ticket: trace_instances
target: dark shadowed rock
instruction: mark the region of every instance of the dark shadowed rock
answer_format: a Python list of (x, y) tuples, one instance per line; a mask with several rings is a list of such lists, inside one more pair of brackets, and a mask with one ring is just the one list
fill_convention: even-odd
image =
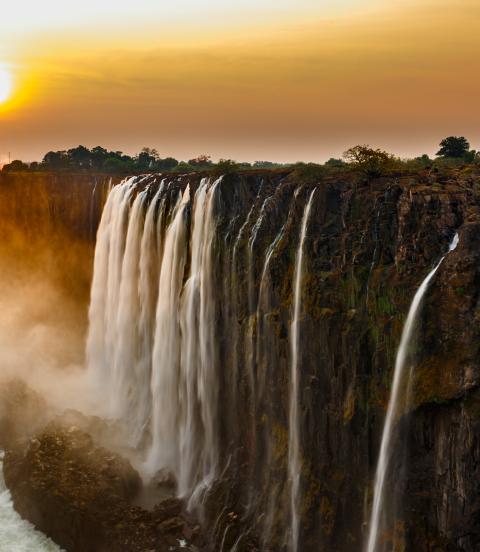
[(141, 488), (142, 483), (138, 474), (127, 460), (103, 448), (96, 446), (88, 434), (75, 427), (66, 427), (56, 423), (52, 423), (24, 447), (6, 453), (4, 464), (5, 480), (12, 494), (15, 507), (18, 512), (69, 552), (140, 552), (151, 551), (160, 552), (180, 549), (180, 543), (190, 546), (190, 550), (200, 550), (201, 538), (196, 529), (196, 523), (183, 513), (183, 505), (179, 500), (170, 499), (150, 512), (131, 505), (132, 501)]

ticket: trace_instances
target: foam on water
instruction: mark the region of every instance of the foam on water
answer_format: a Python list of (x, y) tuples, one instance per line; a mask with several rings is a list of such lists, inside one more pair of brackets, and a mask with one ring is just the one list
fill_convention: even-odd
[(19, 514), (15, 511), (10, 493), (5, 484), (3, 476), (3, 452), (0, 452), (0, 552), (57, 552), (61, 550), (54, 542), (40, 532), (36, 530), (32, 524), (21, 518)]

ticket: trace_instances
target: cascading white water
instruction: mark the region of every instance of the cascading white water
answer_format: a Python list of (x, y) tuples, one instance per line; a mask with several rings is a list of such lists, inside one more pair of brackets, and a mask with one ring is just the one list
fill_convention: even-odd
[[(116, 220), (123, 216), (124, 206), (124, 199), (132, 185), (134, 179), (129, 179), (122, 184), (113, 188), (108, 197), (102, 216), (97, 235), (94, 264), (94, 270), (91, 291), (91, 298), (89, 312), (89, 328), (86, 351), (89, 372), (95, 379), (94, 384), (97, 389), (109, 389), (111, 377), (111, 368), (113, 361), (107, 341), (107, 328), (114, 322), (111, 315), (112, 309), (111, 303), (114, 298), (108, 283), (114, 279), (112, 261), (115, 246), (118, 242), (118, 236), (114, 235), (118, 227)], [(114, 286), (118, 288), (119, 283), (119, 270), (115, 270), (115, 275), (118, 279)]]
[(129, 419), (132, 423), (132, 446), (137, 445), (143, 425), (139, 418), (138, 413), (142, 406), (138, 400), (138, 393), (142, 383), (142, 374), (137, 371), (137, 355), (138, 332), (137, 317), (140, 309), (138, 288), (140, 252), (140, 242), (144, 224), (144, 203), (146, 195), (145, 189), (136, 196), (130, 209), (129, 220), (121, 268), (120, 283), (118, 294), (118, 308), (115, 326), (115, 342), (113, 361), (112, 391), (114, 398), (114, 409), (113, 414), (116, 418)]
[(217, 417), (218, 373), (214, 340), (215, 322), (215, 303), (212, 249), (215, 236), (215, 195), (219, 181), (202, 180), (192, 199), (189, 185), (180, 192), (178, 184), (174, 190), (163, 180), (152, 199), (149, 185), (134, 177), (113, 188), (107, 200), (98, 233), (91, 297), (89, 334), (87, 341), (87, 362), (94, 385), (108, 396), (108, 415), (121, 421), (128, 434), (130, 445), (145, 452), (144, 472), (150, 477), (163, 470), (174, 477), (179, 495), (189, 498), (192, 508), (215, 475), (218, 463), (218, 441)]
[[(215, 350), (215, 303), (213, 283), (214, 279), (212, 256), (212, 247), (215, 234), (215, 226), (213, 213), (215, 192), (219, 181), (215, 182), (209, 189), (205, 179), (198, 190), (195, 199), (192, 236), (192, 258), (189, 278), (186, 284), (182, 301), (182, 325), (183, 333), (187, 338), (182, 345), (183, 387), (191, 400), (187, 401), (188, 408), (184, 413), (181, 438), (182, 456), (187, 460), (181, 468), (179, 483), (179, 490), (182, 495), (189, 495), (199, 483), (198, 493), (214, 479), (218, 465), (217, 418), (218, 388), (217, 360)], [(197, 426), (200, 418), (200, 432)], [(194, 494), (193, 501), (197, 498)]]
[(152, 399), (152, 443), (147, 462), (151, 475), (160, 467), (175, 473), (180, 461), (178, 447), (178, 414), (180, 406), (179, 402), (180, 342), (179, 307), (187, 255), (187, 245), (186, 210), (190, 200), (190, 190), (188, 186), (178, 200), (173, 213), (171, 222), (166, 231), (164, 242), (164, 252), (160, 272), (156, 315), (151, 385)]
[[(382, 510), (385, 502), (385, 483), (392, 452), (391, 448), (394, 426), (394, 422), (402, 415), (401, 408), (402, 404), (401, 391), (404, 381), (409, 349), (424, 296), (430, 283), (446, 256), (445, 254), (425, 278), (416, 293), (411, 304), (403, 330), (399, 347), (396, 357), (392, 389), (383, 430), (381, 444), (374, 485), (374, 497), (369, 526), (369, 529), (366, 552), (377, 552)], [(456, 233), (449, 247), (449, 253), (457, 247), (459, 238)]]
[(299, 409), (299, 347), (300, 343), (299, 326), (301, 313), (304, 245), (315, 189), (310, 195), (303, 214), (299, 244), (297, 249), (295, 265), (293, 315), (290, 340), (291, 346), (291, 370), (289, 420), (288, 467), (290, 483), (291, 534), (291, 551), (296, 552), (298, 548), (299, 530), (299, 508), (301, 467)]
[(157, 207), (160, 197), (164, 189), (165, 181), (162, 181), (158, 191), (152, 200), (147, 210), (143, 234), (141, 239), (139, 269), (139, 282), (138, 293), (140, 308), (138, 323), (138, 359), (135, 366), (138, 380), (139, 415), (137, 424), (138, 428), (137, 436), (144, 439), (148, 432), (152, 401), (150, 385), (152, 370), (152, 363), (155, 327), (155, 310), (157, 302), (159, 274), (162, 250), (159, 246), (160, 239), (158, 229), (163, 222), (165, 214), (165, 202), (161, 201), (158, 213), (158, 221), (156, 221)]
[[(151, 179), (132, 178), (113, 188), (109, 194), (98, 231), (91, 299), (87, 359), (92, 380), (103, 399), (109, 417), (119, 420), (127, 433), (129, 444), (138, 451), (137, 466), (148, 480), (175, 483), (177, 495), (185, 498), (192, 510), (201, 505), (205, 491), (220, 475), (220, 384), (227, 386), (232, 398), (229, 413), (249, 440), (244, 468), (245, 486), (242, 490), (246, 510), (263, 500), (266, 516), (261, 523), (266, 535), (283, 535), (286, 530), (293, 552), (298, 550), (300, 477), (301, 469), (299, 408), (300, 332), (306, 235), (315, 192), (308, 194), (300, 224), (292, 285), (293, 295), (289, 340), (290, 374), (288, 460), (284, 475), (274, 481), (270, 466), (260, 468), (261, 455), (280, 467), (280, 461), (275, 458), (276, 437), (272, 431), (276, 402), (269, 380), (286, 357), (279, 346), (278, 319), (271, 314), (278, 308), (279, 297), (270, 273), (276, 251), (292, 227), (290, 213), (283, 225), (278, 225), (276, 206), (285, 196), (276, 197), (277, 189), (264, 200), (260, 195), (261, 185), (252, 205), (244, 204), (229, 229), (236, 232), (230, 251), (216, 245), (225, 242), (216, 230), (223, 218), (217, 208), (223, 199), (219, 192), (220, 180), (203, 179), (195, 189), (179, 178), (159, 184)], [(231, 322), (230, 334), (222, 343), (222, 335), (217, 336), (218, 324), (225, 314)], [(282, 519), (275, 515), (276, 502), (284, 496), (288, 496)], [(258, 290), (253, 279), (258, 266), (261, 270)], [(223, 268), (228, 274), (229, 286), (224, 283), (225, 274), (217, 273)], [(226, 361), (231, 365), (224, 371), (221, 363)], [(237, 436), (232, 434), (227, 437), (235, 444)]]

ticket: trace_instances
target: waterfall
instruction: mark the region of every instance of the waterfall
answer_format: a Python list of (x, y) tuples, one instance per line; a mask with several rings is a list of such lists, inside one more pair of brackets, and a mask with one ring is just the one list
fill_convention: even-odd
[[(407, 365), (408, 353), (412, 340), (416, 323), (420, 312), (423, 299), (430, 283), (446, 256), (445, 254), (424, 279), (413, 298), (403, 330), (399, 347), (396, 357), (392, 389), (383, 430), (381, 444), (374, 485), (374, 497), (369, 526), (366, 552), (376, 552), (379, 534), (382, 511), (385, 504), (385, 482), (390, 463), (393, 433), (395, 420), (404, 413), (401, 408), (402, 404), (401, 392), (402, 386), (405, 382), (405, 370)], [(449, 247), (449, 253), (457, 247), (459, 238), (456, 233)], [(407, 389), (411, 382), (407, 382)]]
[[(294, 214), (299, 196), (292, 187), (275, 187), (262, 183), (251, 188), (239, 205), (232, 205), (234, 216), (225, 215), (218, 207), (231, 198), (221, 179), (205, 179), (134, 177), (110, 189), (97, 234), (87, 342), (88, 369), (95, 391), (100, 395), (104, 416), (118, 421), (118, 426), (126, 433), (128, 445), (137, 452), (134, 460), (146, 481), (166, 487), (184, 499), (191, 510), (200, 509), (209, 488), (227, 472), (229, 464), (242, 471), (241, 501), (247, 516), (255, 515), (260, 503), (264, 513), (255, 529), (261, 534), (264, 548), (282, 543), (287, 532), (291, 550), (298, 550), (300, 480), (301, 476), (299, 383), (305, 240), (315, 192), (308, 193), (300, 222), (296, 223)], [(293, 277), (283, 261), (291, 242), (295, 251), (291, 306), (289, 288), (276, 289), (274, 276), (280, 269), (287, 279)], [(290, 379), (290, 392), (285, 405), (280, 404), (271, 379), (280, 375)], [(279, 440), (284, 433), (288, 442), (287, 459), (278, 457)], [(277, 423), (277, 411), (287, 407), (288, 428)], [(284, 307), (287, 325), (283, 334), (277, 309)], [(219, 541), (234, 527), (219, 525)], [(281, 201), (289, 205), (288, 216), (279, 217)], [(220, 404), (227, 396), (232, 403), (224, 410)], [(232, 236), (229, 242), (223, 239), (225, 228)], [(282, 501), (281, 516), (274, 513)], [(229, 334), (218, 330), (227, 324)]]
[[(124, 215), (125, 197), (131, 188), (134, 179), (129, 179), (120, 185), (113, 188), (108, 197), (99, 226), (95, 251), (93, 279), (91, 289), (91, 298), (89, 310), (89, 330), (87, 340), (86, 353), (89, 372), (94, 380), (95, 389), (102, 389), (109, 388), (110, 384), (111, 369), (113, 361), (107, 341), (107, 328), (113, 324), (112, 315), (113, 308), (110, 303), (115, 299), (113, 289), (109, 287), (109, 282), (118, 279), (114, 284), (118, 289), (119, 276), (118, 261), (114, 271), (113, 262), (114, 249), (119, 243), (119, 237), (123, 236), (123, 231), (116, 234), (119, 225), (115, 222)], [(111, 272), (115, 271), (115, 277)]]
[(137, 372), (137, 356), (138, 328), (137, 321), (140, 309), (138, 289), (140, 253), (140, 242), (144, 224), (144, 203), (146, 195), (145, 190), (137, 194), (130, 209), (129, 220), (121, 266), (120, 281), (118, 293), (118, 309), (115, 327), (115, 338), (116, 342), (113, 355), (113, 373), (112, 390), (115, 397), (113, 415), (118, 418), (125, 419), (129, 418), (132, 424), (132, 445), (137, 446), (143, 424), (140, 413), (142, 406), (139, 399), (139, 391), (142, 387), (142, 374)]
[(290, 480), (291, 536), (291, 550), (296, 552), (298, 548), (299, 530), (299, 509), (301, 464), (300, 441), (299, 398), (299, 343), (300, 339), (299, 329), (302, 301), (302, 288), (304, 244), (311, 208), (315, 190), (312, 190), (302, 218), (300, 238), (296, 255), (294, 279), (293, 319), (291, 325), (291, 372), (289, 418), (288, 468), (288, 472)]
[(179, 463), (178, 438), (178, 414), (180, 407), (179, 387), (180, 357), (180, 331), (179, 306), (187, 256), (187, 210), (190, 200), (190, 190), (188, 186), (178, 198), (172, 217), (164, 238), (164, 250), (160, 271), (153, 352), (153, 364), (151, 381), (152, 403), (152, 445), (149, 452), (148, 463), (152, 473), (160, 466), (174, 474)]
[[(272, 308), (272, 298), (270, 266), (273, 258), (279, 245), (285, 237), (286, 227), (285, 223), (268, 247), (260, 280), (259, 291), (259, 297), (256, 316), (257, 320), (257, 346), (256, 355), (259, 373), (257, 391), (259, 400), (265, 400), (269, 387), (272, 370), (278, 363), (278, 359), (272, 357), (272, 353), (277, 353), (275, 349), (276, 345), (274, 327), (268, 317)], [(265, 522), (262, 534), (262, 543), (268, 547), (279, 499), (278, 493), (272, 491), (265, 507)], [(263, 436), (266, 442), (265, 463), (271, 464), (273, 453), (270, 433)], [(267, 413), (268, 417), (272, 415), (272, 409), (269, 405)], [(273, 488), (274, 481), (269, 477), (269, 484)]]
[(167, 476), (174, 479), (179, 495), (189, 498), (192, 507), (214, 478), (218, 465), (218, 381), (216, 351), (214, 339), (216, 304), (214, 283), (213, 250), (216, 228), (214, 213), (217, 187), (221, 180), (202, 179), (193, 196), (189, 185), (182, 186), (180, 178), (170, 183), (163, 180), (157, 188), (156, 182), (140, 177), (127, 180), (110, 190), (97, 235), (87, 341), (87, 361), (92, 383), (102, 396), (107, 416), (121, 421), (130, 445), (144, 454), (143, 470), (148, 477)]
[(185, 337), (181, 350), (183, 387), (185, 394), (184, 400), (187, 407), (185, 411), (180, 436), (181, 457), (186, 460), (180, 467), (179, 491), (181, 495), (186, 495), (193, 491), (196, 484), (200, 482), (200, 490), (213, 479), (218, 463), (217, 422), (218, 378), (216, 372), (216, 362), (214, 337), (215, 317), (215, 304), (213, 282), (212, 246), (215, 234), (215, 227), (213, 215), (214, 199), (218, 181), (208, 188), (206, 179), (197, 191), (194, 208), (192, 236), (192, 253), (190, 273), (184, 289), (181, 308), (181, 323), (182, 333)]

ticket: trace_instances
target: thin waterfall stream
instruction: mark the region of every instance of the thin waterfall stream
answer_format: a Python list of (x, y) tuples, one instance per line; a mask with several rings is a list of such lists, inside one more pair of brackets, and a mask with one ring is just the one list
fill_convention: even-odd
[(304, 245), (315, 189), (310, 194), (302, 219), (299, 243), (296, 255), (294, 283), (293, 317), (291, 325), (291, 371), (290, 394), (289, 421), (288, 468), (291, 488), (290, 492), (291, 522), (291, 551), (296, 552), (298, 548), (299, 532), (299, 513), (300, 491), (301, 463), (300, 439), (299, 404), (299, 362), (300, 322), (302, 302), (302, 288)]
[(415, 327), (420, 313), (423, 299), (430, 283), (449, 252), (457, 248), (459, 237), (456, 233), (450, 245), (448, 253), (443, 256), (425, 278), (418, 289), (413, 298), (403, 330), (400, 343), (396, 357), (392, 389), (383, 430), (381, 444), (374, 485), (374, 497), (370, 520), (366, 552), (378, 552), (378, 542), (383, 508), (385, 501), (385, 484), (392, 453), (392, 445), (395, 422), (403, 412), (401, 411), (402, 401), (401, 392), (402, 386), (405, 382), (408, 353), (414, 334)]

